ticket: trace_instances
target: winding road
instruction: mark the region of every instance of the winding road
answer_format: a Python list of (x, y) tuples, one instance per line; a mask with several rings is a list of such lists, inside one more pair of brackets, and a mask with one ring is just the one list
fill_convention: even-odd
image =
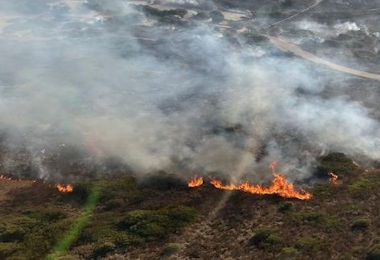
[(289, 42), (285, 38), (273, 36), (269, 34), (268, 29), (284, 22), (292, 19), (312, 9), (320, 4), (324, 0), (316, 0), (313, 4), (297, 13), (286, 18), (276, 22), (270, 25), (264, 30), (266, 32), (262, 35), (269, 39), (271, 43), (280, 49), (291, 53), (306, 60), (310, 61), (317, 64), (325, 66), (333, 70), (359, 77), (373, 80), (380, 81), (380, 74), (376, 74), (351, 68), (328, 61), (321, 58), (309, 52), (304, 50), (298, 46)]
[(368, 79), (380, 81), (380, 74), (377, 74), (363, 71), (336, 64), (332, 62), (322, 59), (311, 53), (300, 48), (300, 47), (289, 42), (283, 38), (279, 37), (271, 36), (267, 34), (263, 36), (269, 38), (270, 42), (280, 49), (286, 51), (290, 52), (299, 57), (317, 64), (323, 65), (333, 70), (341, 72)]

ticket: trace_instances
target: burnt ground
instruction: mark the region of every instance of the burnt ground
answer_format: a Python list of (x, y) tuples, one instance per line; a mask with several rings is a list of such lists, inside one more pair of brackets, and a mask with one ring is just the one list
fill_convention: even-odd
[[(240, 192), (228, 192), (215, 189), (208, 184), (195, 188), (188, 188), (185, 182), (174, 175), (159, 172), (140, 181), (127, 172), (105, 176), (87, 181), (74, 184), (74, 192), (64, 194), (57, 191), (52, 184), (25, 180), (18, 181), (0, 180), (1, 201), (0, 214), (0, 252), (2, 259), (42, 259), (64, 235), (78, 218), (92, 187), (99, 187), (100, 196), (95, 209), (85, 226), (68, 250), (61, 255), (61, 259), (94, 259), (98, 258), (119, 259), (288, 259), (379, 259), (380, 227), (379, 215), (380, 175), (376, 170), (360, 168), (342, 154), (333, 154), (320, 159), (320, 168), (315, 178), (320, 178), (319, 183), (307, 189), (313, 193), (312, 200), (304, 201), (280, 198), (276, 196), (255, 196)], [(327, 175), (327, 171), (335, 171), (340, 177), (337, 185), (329, 184)]]

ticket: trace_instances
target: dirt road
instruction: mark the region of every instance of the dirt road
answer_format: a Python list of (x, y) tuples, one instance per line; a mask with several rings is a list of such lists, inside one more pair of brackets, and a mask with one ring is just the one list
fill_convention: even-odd
[(311, 53), (306, 51), (282, 38), (268, 35), (265, 35), (274, 45), (283, 50), (293, 53), (293, 54), (302, 58), (308, 60), (317, 64), (323, 65), (331, 69), (341, 72), (364, 78), (380, 81), (380, 74), (376, 74), (358, 70), (340, 65), (334, 63), (323, 59), (318, 57)]

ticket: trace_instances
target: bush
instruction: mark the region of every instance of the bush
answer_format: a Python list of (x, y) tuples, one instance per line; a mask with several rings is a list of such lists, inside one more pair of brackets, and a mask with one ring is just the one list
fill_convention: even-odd
[(340, 178), (345, 178), (343, 177), (349, 175), (347, 176), (353, 175), (356, 171), (357, 173), (357, 167), (355, 166), (350, 158), (346, 157), (346, 155), (342, 153), (331, 153), (327, 155), (320, 158), (319, 159), (319, 166), (316, 173), (317, 177), (322, 177), (326, 178), (328, 177), (328, 173), (332, 171), (338, 173)]
[(354, 231), (363, 231), (367, 229), (370, 225), (371, 221), (369, 219), (365, 218), (358, 218), (360, 219), (356, 219), (351, 226), (351, 229)]
[(161, 253), (162, 256), (169, 256), (175, 253), (180, 250), (180, 245), (176, 243), (168, 243), (166, 247), (165, 247)]
[(380, 258), (380, 244), (377, 244), (371, 248), (370, 252), (368, 252), (366, 259), (367, 260), (379, 260)]
[(367, 198), (369, 192), (376, 191), (380, 183), (380, 179), (379, 174), (372, 174), (374, 175), (369, 175), (362, 178), (353, 182), (348, 186), (348, 190), (353, 196), (361, 198)]
[(7, 259), (5, 258), (9, 257), (15, 252), (20, 249), (20, 247), (17, 243), (9, 242), (0, 242), (0, 258), (3, 259)]
[(175, 175), (174, 174), (170, 174), (163, 172), (161, 172), (156, 174), (149, 176), (141, 182), (140, 187), (144, 188), (148, 188), (162, 191), (163, 190), (165, 191), (171, 189), (184, 189), (187, 187), (186, 183)]
[(280, 255), (280, 259), (293, 259), (299, 254), (298, 250), (292, 247), (286, 247), (282, 248)]
[(324, 243), (322, 239), (316, 237), (310, 236), (304, 236), (306, 237), (299, 238), (296, 242), (296, 248), (303, 250), (305, 252), (312, 253), (320, 250), (324, 247)]
[(173, 208), (168, 208), (156, 210), (136, 210), (128, 213), (126, 217), (118, 224), (119, 229), (138, 236), (145, 240), (150, 241), (166, 237), (169, 233), (178, 231), (184, 226), (189, 223), (193, 221), (196, 217), (196, 212), (194, 209), (187, 207), (175, 207)]
[(100, 257), (104, 257), (108, 254), (107, 253), (111, 252), (115, 249), (115, 245), (111, 242), (107, 242), (100, 244), (96, 245), (92, 256), (94, 259), (98, 259)]
[(292, 202), (287, 201), (282, 203), (281, 203), (278, 209), (280, 212), (284, 212), (288, 211), (292, 209), (294, 205)]
[(283, 243), (281, 238), (274, 233), (275, 232), (268, 228), (259, 228), (249, 242), (250, 244), (255, 246), (260, 249), (269, 249), (273, 250), (278, 249)]
[(76, 200), (74, 201), (79, 201), (80, 203), (84, 203), (86, 200), (89, 194), (91, 189), (89, 184), (87, 183), (78, 183), (74, 185), (74, 189), (72, 193), (70, 193), (70, 197), (71, 197)]
[(216, 10), (211, 12), (210, 11), (210, 16), (213, 22), (215, 23), (219, 23), (223, 21), (224, 20), (224, 16), (220, 11)]

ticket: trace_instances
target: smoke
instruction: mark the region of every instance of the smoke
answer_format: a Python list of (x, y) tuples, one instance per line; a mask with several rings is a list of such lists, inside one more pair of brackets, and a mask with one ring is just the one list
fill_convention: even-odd
[[(196, 22), (176, 26), (154, 21), (144, 15), (140, 6), (134, 6), (124, 1), (91, 1), (85, 2), (63, 1), (13, 1), (1, 0), (0, 41), (1, 62), (0, 77), (0, 119), (3, 144), (9, 152), (19, 147), (28, 151), (40, 177), (48, 179), (63, 173), (58, 169), (53, 169), (43, 161), (48, 155), (66, 147), (76, 147), (80, 152), (98, 160), (111, 157), (118, 158), (135, 172), (141, 174), (157, 170), (166, 170), (186, 174), (215, 172), (232, 176), (249, 175), (255, 178), (269, 176), (267, 166), (271, 160), (279, 160), (281, 168), (291, 180), (301, 180), (308, 176), (317, 156), (328, 151), (340, 151), (353, 156), (361, 155), (373, 159), (380, 158), (379, 122), (370, 117), (371, 110), (352, 100), (344, 94), (326, 98), (322, 93), (337, 74), (319, 70), (306, 62), (274, 53), (270, 46), (251, 47), (239, 36), (235, 36), (236, 41), (232, 41), (208, 24)], [(2, 166), (11, 169), (15, 159), (8, 155), (2, 155)], [(183, 1), (186, 6), (200, 1)], [(350, 23), (344, 30), (355, 30)]]

